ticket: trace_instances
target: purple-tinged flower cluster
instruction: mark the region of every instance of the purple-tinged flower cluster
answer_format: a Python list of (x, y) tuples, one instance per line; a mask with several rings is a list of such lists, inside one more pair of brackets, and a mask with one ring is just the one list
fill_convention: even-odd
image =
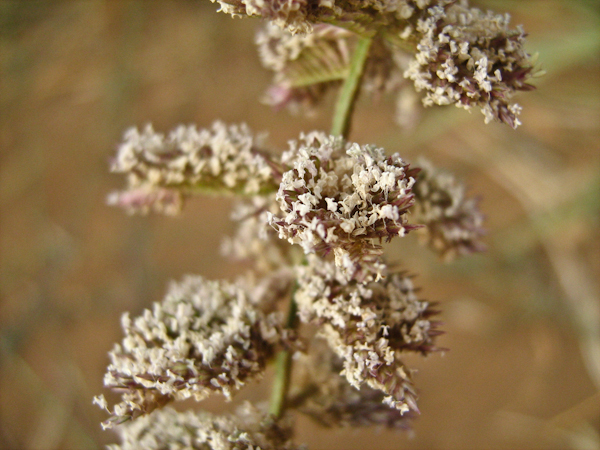
[(456, 181), (451, 174), (435, 168), (428, 162), (420, 159), (419, 164), (421, 170), (412, 189), (415, 195), (415, 204), (411, 209), (413, 221), (426, 225), (419, 232), (429, 246), (447, 260), (458, 256), (483, 251), (485, 247), (480, 240), (484, 234), (483, 223), (484, 217), (477, 207), (477, 198), (466, 198), (464, 185)]
[(411, 379), (411, 371), (400, 361), (400, 353), (407, 351), (419, 352), (425, 354), (435, 350), (434, 338), (442, 332), (436, 329), (438, 323), (428, 320), (438, 312), (431, 309), (428, 302), (419, 300), (410, 278), (401, 273), (384, 273), (385, 278), (377, 282), (361, 283), (350, 277), (333, 264), (310, 254), (307, 265), (298, 267), (298, 288), (294, 297), (298, 305), (299, 316), (303, 322), (320, 324), (319, 334), (325, 338), (333, 350), (343, 361), (342, 373), (350, 384), (358, 389), (364, 384), (385, 394), (382, 402), (402, 412), (417, 411), (415, 391)]
[(113, 416), (102, 425), (107, 428), (148, 413), (173, 400), (182, 400), (192, 397), (199, 401), (213, 392), (220, 392), (229, 398), (251, 378), (262, 374), (266, 362), (276, 346), (287, 342), (287, 333), (282, 329), (280, 312), (263, 312), (273, 309), (275, 301), (288, 294), (289, 284), (282, 286), (277, 278), (264, 280), (260, 283), (239, 282), (234, 284), (221, 281), (208, 281), (198, 276), (188, 276), (180, 283), (172, 284), (163, 302), (155, 303), (152, 310), (145, 310), (142, 315), (132, 320), (126, 313), (121, 320), (126, 337), (109, 354), (111, 361), (104, 379), (104, 385), (122, 392), (122, 401), (110, 412), (102, 395), (95, 400)]
[(523, 48), (525, 34), (521, 28), (514, 30), (509, 29), (509, 16), (489, 12), (485, 13), (475, 8), (469, 8), (464, 1), (445, 8), (439, 7), (429, 8), (427, 18), (419, 20), (413, 33), (420, 37), (417, 46), (417, 53), (405, 73), (406, 77), (414, 81), (417, 90), (426, 92), (423, 102), (426, 106), (454, 104), (459, 107), (469, 109), (475, 106), (480, 108), (485, 117), (485, 121), (499, 120), (515, 128), (521, 123), (517, 117), (521, 109), (518, 105), (508, 103), (515, 91), (535, 89), (527, 81), (532, 77), (533, 67), (529, 56)]
[(291, 143), (292, 148), (282, 156), (282, 164), (293, 167), (283, 174), (281, 184), (277, 196), (282, 212), (280, 216), (271, 215), (270, 222), (279, 232), (279, 237), (301, 246), (306, 254), (315, 253), (323, 256), (333, 251), (338, 266), (358, 277), (366, 276), (373, 272), (382, 252), (379, 242), (403, 235), (415, 227), (406, 223), (406, 212), (413, 202), (412, 188), (414, 171), (397, 154), (387, 157), (382, 149), (371, 146), (360, 146), (355, 143), (345, 143), (340, 139), (322, 133), (312, 132)]
[(155, 132), (149, 124), (143, 131), (133, 128), (127, 131), (112, 163), (111, 172), (127, 174), (128, 187), (126, 191), (111, 193), (108, 202), (123, 207), (129, 211), (145, 213), (151, 211), (175, 214), (181, 207), (183, 195), (202, 190), (253, 195), (277, 189), (277, 170), (265, 152), (260, 149), (262, 137), (255, 137), (246, 125), (226, 125), (221, 122), (215, 122), (210, 129), (198, 129), (194, 126), (179, 126), (167, 136)]

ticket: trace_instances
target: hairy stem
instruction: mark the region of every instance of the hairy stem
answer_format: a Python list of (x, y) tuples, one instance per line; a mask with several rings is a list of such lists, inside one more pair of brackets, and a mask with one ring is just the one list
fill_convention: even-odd
[[(270, 414), (277, 418), (281, 417), (285, 407), (287, 392), (289, 383), (291, 364), (291, 354), (290, 350), (282, 350), (277, 354), (276, 361), (276, 371), (272, 389), (269, 411)], [(297, 321), (296, 314), (297, 310), (297, 306), (292, 296), (289, 307), (286, 326), (289, 330), (295, 328)]]
[(350, 129), (350, 121), (352, 114), (354, 105), (358, 92), (358, 90), (372, 40), (371, 38), (360, 38), (358, 42), (351, 61), (349, 73), (342, 86), (335, 108), (331, 132), (332, 135), (337, 136), (347, 137)]

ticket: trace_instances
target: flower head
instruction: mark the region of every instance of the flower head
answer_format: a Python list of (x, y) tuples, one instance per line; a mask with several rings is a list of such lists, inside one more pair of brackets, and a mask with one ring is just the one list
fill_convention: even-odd
[(429, 246), (446, 259), (451, 259), (457, 256), (481, 251), (486, 247), (479, 241), (484, 233), (483, 224), (484, 215), (477, 209), (477, 199), (465, 197), (465, 187), (450, 174), (435, 168), (427, 161), (421, 159), (418, 164), (421, 168), (413, 189), (415, 196), (415, 204), (411, 210), (414, 220), (425, 225), (419, 232)]
[(419, 20), (412, 32), (407, 35), (407, 39), (418, 39), (417, 52), (405, 73), (406, 77), (414, 81), (416, 89), (425, 91), (423, 102), (426, 106), (454, 104), (459, 107), (469, 109), (475, 106), (480, 108), (485, 117), (485, 123), (496, 119), (516, 128), (520, 123), (517, 117), (521, 109), (517, 104), (510, 104), (509, 100), (516, 91), (535, 89), (527, 81), (533, 74), (533, 64), (523, 47), (525, 34), (521, 27), (514, 30), (509, 29), (509, 16), (467, 7), (466, 2), (456, 2), (447, 7), (433, 7), (427, 10), (427, 16)]
[[(114, 423), (120, 423), (150, 412), (172, 400), (179, 400), (191, 397), (199, 400), (214, 392), (221, 392), (228, 398), (250, 378), (261, 374), (266, 361), (276, 346), (286, 340), (279, 313), (268, 313), (279, 296), (284, 295), (287, 287), (274, 285), (270, 279), (254, 284), (241, 281), (234, 283), (208, 281), (198, 276), (188, 276), (181, 282), (172, 284), (164, 300), (133, 320), (126, 313), (121, 320), (126, 335), (121, 345), (117, 344), (109, 354), (111, 361), (104, 382), (105, 386), (123, 391), (122, 402), (115, 406), (112, 417), (103, 425), (108, 428)], [(99, 405), (106, 408), (106, 403), (99, 398)]]
[(381, 247), (376, 243), (384, 239), (389, 240), (396, 236), (403, 236), (414, 227), (406, 223), (406, 213), (413, 201), (411, 190), (414, 171), (396, 154), (386, 157), (382, 149), (343, 142), (339, 139), (322, 133), (314, 132), (302, 136), (298, 142), (291, 141), (291, 150), (282, 156), (283, 163), (293, 168), (283, 174), (277, 197), (282, 211), (282, 216), (271, 215), (270, 223), (279, 231), (279, 237), (301, 246), (306, 253), (318, 253), (322, 255), (334, 251), (337, 266), (345, 267), (353, 273), (361, 266), (367, 272), (373, 267), (381, 253)]
[(416, 351), (425, 354), (435, 350), (434, 337), (442, 333), (436, 329), (437, 324), (428, 319), (437, 312), (430, 309), (429, 303), (419, 300), (410, 278), (400, 273), (384, 273), (385, 278), (377, 282), (362, 283), (350, 278), (333, 264), (310, 255), (307, 266), (298, 267), (298, 289), (295, 295), (301, 321), (320, 324), (320, 333), (339, 357), (343, 359), (343, 374), (351, 385), (359, 389), (363, 383), (385, 394), (383, 402), (403, 412), (417, 410), (414, 390), (409, 371), (399, 358), (402, 351)]
[(221, 192), (241, 193), (247, 195), (254, 195), (267, 191), (276, 191), (277, 172), (266, 153), (260, 149), (262, 138), (254, 136), (245, 124), (226, 126), (223, 122), (215, 122), (210, 129), (198, 129), (194, 126), (179, 126), (167, 136), (156, 133), (149, 124), (142, 132), (135, 128), (128, 130), (112, 163), (111, 171), (127, 175), (128, 187), (126, 191), (110, 194), (109, 203), (123, 206), (132, 212), (146, 212), (150, 210), (169, 213), (176, 213), (181, 205), (181, 197), (197, 190), (217, 190)]

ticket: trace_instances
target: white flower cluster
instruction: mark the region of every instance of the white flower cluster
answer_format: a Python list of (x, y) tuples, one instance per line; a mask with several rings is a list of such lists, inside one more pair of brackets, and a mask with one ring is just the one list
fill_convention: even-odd
[(162, 409), (118, 428), (122, 443), (118, 445), (108, 445), (109, 450), (256, 450), (293, 450), (298, 448), (291, 443), (291, 427), (285, 420), (276, 422), (262, 414), (246, 402), (236, 416), (216, 416), (204, 411), (196, 412), (191, 411), (179, 412), (169, 408)]
[(466, 198), (464, 185), (456, 181), (452, 174), (435, 169), (428, 161), (420, 160), (418, 166), (422, 169), (419, 173), (413, 189), (415, 196), (415, 204), (411, 209), (413, 220), (426, 226), (419, 230), (428, 245), (446, 259), (451, 259), (456, 256), (482, 251), (484, 247), (480, 240), (484, 233), (483, 226), (484, 215), (477, 209), (477, 198)]
[(385, 394), (383, 402), (401, 411), (417, 410), (414, 390), (410, 377), (410, 372), (399, 359), (401, 351), (416, 351), (424, 354), (434, 350), (433, 338), (442, 332), (435, 329), (436, 324), (428, 319), (435, 311), (430, 310), (427, 302), (418, 299), (410, 278), (398, 273), (391, 273), (378, 282), (361, 283), (349, 278), (335, 265), (310, 254), (307, 266), (298, 266), (298, 288), (295, 295), (301, 321), (320, 324), (320, 333), (339, 357), (343, 358), (343, 374), (351, 385), (359, 389), (363, 383)]
[(418, 20), (415, 29), (407, 28), (406, 39), (414, 40), (414, 34), (420, 37), (416, 54), (405, 73), (406, 77), (414, 81), (416, 89), (427, 91), (423, 100), (424, 106), (454, 104), (458, 107), (469, 109), (477, 105), (484, 115), (486, 123), (495, 119), (506, 123), (515, 128), (521, 123), (517, 117), (521, 109), (517, 104), (508, 104), (509, 100), (516, 91), (534, 89), (526, 82), (532, 75), (533, 67), (523, 47), (525, 34), (521, 28), (509, 30), (509, 14), (499, 15), (489, 11), (485, 13), (478, 9), (468, 7), (465, 0), (448, 7), (436, 6), (429, 9), (426, 17)]
[(179, 126), (167, 136), (155, 132), (150, 124), (143, 131), (133, 128), (127, 131), (112, 164), (111, 171), (127, 175), (128, 187), (127, 191), (114, 193), (109, 196), (109, 203), (122, 206), (132, 212), (146, 213), (151, 210), (172, 214), (177, 212), (181, 205), (181, 195), (199, 189), (227, 191), (249, 195), (255, 195), (267, 190), (276, 190), (273, 168), (267, 156), (258, 148), (262, 139), (253, 135), (246, 125), (227, 125), (217, 121), (208, 129), (198, 129), (194, 126)]
[(279, 237), (301, 246), (306, 254), (315, 253), (323, 255), (333, 251), (337, 265), (356, 276), (358, 270), (362, 268), (367, 273), (373, 268), (381, 254), (381, 246), (376, 242), (398, 236), (404, 236), (413, 226), (406, 224), (405, 215), (413, 200), (411, 189), (414, 180), (407, 164), (396, 154), (386, 157), (382, 149), (350, 143), (345, 143), (339, 138), (316, 132), (301, 135), (300, 141), (290, 141), (291, 149), (282, 156), (283, 164), (293, 168), (283, 174), (277, 197), (283, 214), (279, 216), (270, 215), (270, 223), (279, 231)]
[(334, 353), (323, 339), (314, 338), (308, 353), (300, 355), (294, 362), (294, 392), (291, 397), (290, 403), (297, 409), (313, 418), (317, 423), (330, 427), (354, 427), (382, 425), (388, 428), (409, 429), (413, 412), (404, 413), (383, 403), (384, 393), (364, 385), (357, 389), (350, 385), (340, 373), (343, 368), (342, 360)]
[[(262, 283), (209, 281), (197, 276), (187, 276), (181, 282), (172, 284), (163, 302), (155, 303), (152, 310), (145, 310), (142, 315), (132, 320), (126, 313), (121, 320), (126, 337), (109, 354), (111, 361), (104, 379), (105, 386), (124, 391), (121, 402), (114, 407), (113, 417), (103, 424), (108, 428), (114, 423), (120, 423), (144, 414), (172, 400), (180, 400), (192, 397), (199, 401), (212, 392), (220, 392), (230, 399), (233, 392), (243, 386), (247, 379), (261, 374), (266, 361), (273, 352), (274, 346), (287, 339), (281, 328), (281, 316), (278, 312), (266, 313), (263, 309), (271, 310), (278, 296), (289, 287), (276, 286), (271, 279), (265, 279)], [(106, 401), (100, 396), (96, 402), (106, 409)]]

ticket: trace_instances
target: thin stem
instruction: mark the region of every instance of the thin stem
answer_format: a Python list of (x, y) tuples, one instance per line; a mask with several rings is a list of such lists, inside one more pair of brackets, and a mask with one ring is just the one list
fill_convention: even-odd
[[(281, 417), (285, 406), (288, 387), (289, 383), (291, 364), (291, 352), (288, 350), (282, 350), (277, 354), (276, 361), (276, 371), (272, 389), (269, 411), (270, 414), (277, 418)], [(297, 306), (292, 296), (289, 307), (286, 326), (289, 329), (294, 329), (297, 322), (296, 314)]]
[(358, 93), (358, 89), (367, 58), (372, 40), (371, 38), (361, 38), (358, 41), (356, 48), (352, 56), (349, 73), (342, 86), (335, 108), (331, 132), (332, 135), (337, 136), (347, 137), (349, 132), (351, 118), (356, 98)]

